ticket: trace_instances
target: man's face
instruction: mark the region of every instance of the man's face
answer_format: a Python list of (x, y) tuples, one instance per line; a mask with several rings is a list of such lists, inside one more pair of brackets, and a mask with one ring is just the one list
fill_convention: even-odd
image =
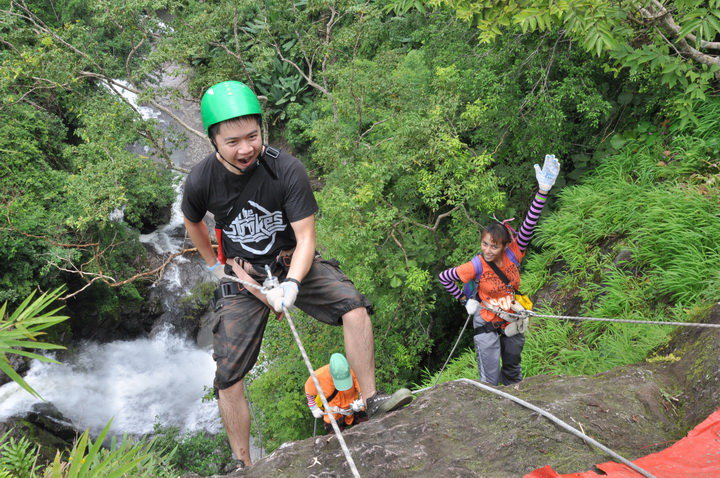
[[(254, 165), (262, 151), (263, 146), (260, 126), (254, 118), (248, 118), (228, 122), (221, 124), (214, 139), (219, 152), (225, 160), (243, 170), (247, 169)], [(240, 174), (240, 172), (228, 165), (223, 163), (228, 170), (236, 174)]]

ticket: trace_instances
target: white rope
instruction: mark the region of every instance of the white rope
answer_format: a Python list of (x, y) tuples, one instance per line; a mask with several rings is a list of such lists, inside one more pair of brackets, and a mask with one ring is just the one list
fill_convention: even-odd
[[(335, 419), (334, 414), (330, 410), (330, 406), (325, 396), (322, 388), (314, 372), (314, 369), (308, 357), (291, 316), (287, 308), (283, 306), (283, 311), (305, 363), (315, 385), (324, 407), (326, 411), (326, 415), (330, 417), (331, 423), (346, 459), (354, 477), (361, 478), (353, 459), (347, 446), (341, 431)], [(262, 286), (245, 281), (234, 276), (226, 276), (226, 277), (247, 287), (251, 287), (257, 289), (265, 294), (274, 286), (277, 286), (277, 278), (272, 275), (268, 266), (265, 267), (270, 285), (270, 287)]]
[(451, 358), (458, 344), (461, 339), (466, 327), (467, 327), (469, 321), (473, 314), (468, 314), (467, 318), (459, 334), (457, 339), (448, 356), (440, 371), (437, 376), (435, 383), (433, 384), (432, 388), (436, 387), (441, 376), (444, 370)]
[(515, 313), (481, 305), (481, 308), (492, 312), (502, 319), (506, 316), (517, 318), (533, 317), (562, 319), (582, 321), (597, 321), (606, 322), (629, 323), (647, 325), (682, 326), (691, 327), (720, 328), (720, 324), (713, 324), (686, 322), (652, 321), (648, 320), (618, 319), (601, 318), (552, 315), (539, 314), (531, 310), (528, 310), (521, 313)]
[(298, 334), (296, 328), (287, 308), (283, 307), (283, 311), (294, 336), (303, 358), (321, 399), (325, 409), (331, 420), (331, 424), (334, 430), (346, 459), (354, 477), (361, 478), (358, 471), (343, 437), (340, 429), (332, 413), (329, 413), (330, 407), (318, 380)]
[(468, 383), (475, 386), (513, 401), (544, 416), (564, 429), (575, 435), (613, 457), (644, 476), (648, 478), (656, 478), (655, 476), (631, 462), (615, 452), (593, 439), (569, 425), (552, 414), (532, 404), (514, 396), (479, 382), (464, 378), (462, 378), (455, 381)]

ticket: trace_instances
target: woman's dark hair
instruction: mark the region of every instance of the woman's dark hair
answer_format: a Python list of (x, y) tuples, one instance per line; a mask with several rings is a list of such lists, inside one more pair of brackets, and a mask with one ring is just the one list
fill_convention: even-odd
[(506, 227), (502, 224), (498, 222), (493, 222), (484, 228), (481, 234), (481, 239), (485, 234), (489, 234), (495, 242), (499, 243), (504, 246), (510, 243), (512, 239), (510, 234)]

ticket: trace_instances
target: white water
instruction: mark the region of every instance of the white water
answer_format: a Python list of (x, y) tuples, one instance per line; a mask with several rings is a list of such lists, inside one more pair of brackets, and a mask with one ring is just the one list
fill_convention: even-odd
[[(142, 339), (101, 344), (88, 344), (80, 350), (76, 357), (61, 365), (34, 361), (25, 379), (45, 399), (53, 404), (80, 429), (90, 429), (95, 436), (113, 418), (111, 434), (150, 434), (156, 421), (164, 426), (177, 426), (184, 432), (203, 430), (216, 433), (221, 427), (216, 401), (203, 403), (204, 386), (211, 386), (215, 368), (210, 352), (202, 350), (165, 330), (151, 339)], [(29, 410), (38, 401), (13, 382), (0, 387), (0, 421), (14, 414)]]
[[(150, 233), (140, 235), (140, 242), (152, 245), (158, 254), (166, 254), (180, 252), (183, 240), (176, 238), (183, 235), (177, 232), (184, 227), (183, 219), (184, 217), (181, 209), (182, 197), (183, 180), (178, 179), (174, 187), (176, 193), (175, 200), (171, 209), (171, 215), (169, 223)], [(175, 261), (188, 261), (184, 257), (180, 256)]]
[(102, 85), (111, 91), (119, 93), (141, 116), (144, 120), (153, 119), (160, 119), (160, 113), (152, 108), (139, 105), (137, 101), (137, 95), (127, 88), (131, 88), (130, 82), (116, 79), (112, 81), (115, 83), (112, 87), (105, 81), (101, 81)]

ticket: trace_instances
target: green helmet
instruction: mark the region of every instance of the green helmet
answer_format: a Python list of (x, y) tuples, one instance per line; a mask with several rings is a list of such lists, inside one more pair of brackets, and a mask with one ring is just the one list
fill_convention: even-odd
[(209, 135), (209, 128), (214, 124), (237, 117), (258, 114), (262, 113), (260, 104), (254, 92), (246, 84), (236, 81), (225, 81), (212, 86), (206, 91), (201, 100), (200, 110), (203, 124), (207, 134)]
[(336, 391), (344, 391), (352, 388), (353, 382), (351, 374), (350, 366), (345, 356), (339, 353), (335, 353), (331, 355), (329, 365), (330, 371)]

